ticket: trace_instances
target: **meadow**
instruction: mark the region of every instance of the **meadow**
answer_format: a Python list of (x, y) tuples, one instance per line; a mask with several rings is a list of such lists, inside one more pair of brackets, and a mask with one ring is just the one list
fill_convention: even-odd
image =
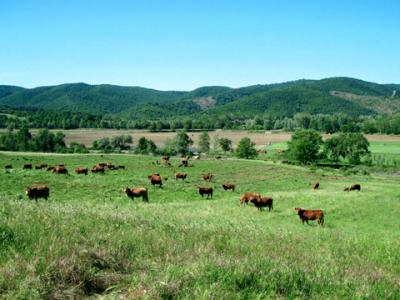
[[(306, 168), (259, 160), (215, 159), (193, 160), (193, 167), (178, 169), (179, 158), (172, 158), (172, 167), (151, 164), (157, 158), (148, 156), (108, 154), (67, 155), (2, 152), (0, 156), (0, 299), (77, 299), (102, 295), (105, 299), (287, 299), (399, 299), (400, 295), (400, 177), (392, 174), (350, 175), (339, 170)], [(239, 205), (239, 196), (246, 191), (256, 191), (274, 198), (274, 211), (260, 211), (252, 205)], [(316, 224), (302, 225), (294, 210), (295, 207), (325, 210), (325, 227)], [(126, 166), (126, 170), (108, 171), (104, 174), (77, 175), (72, 172), (76, 166), (92, 167), (97, 162), (109, 162)], [(41, 199), (37, 204), (25, 197), (24, 187), (40, 182), (46, 182), (52, 191), (49, 201)], [(65, 163), (71, 176), (53, 174), (43, 170), (22, 170), (22, 165), (29, 162), (54, 164)], [(131, 200), (121, 191), (125, 187), (145, 186), (149, 191), (149, 204), (138, 199)], [(147, 175), (158, 172), (166, 179), (163, 189), (149, 185)], [(214, 199), (202, 199), (195, 188), (199, 185), (214, 187)], [(224, 191), (220, 184), (226, 181), (236, 183), (236, 192)], [(361, 184), (361, 192), (344, 192), (343, 188), (355, 183)], [(216, 178), (210, 184), (201, 180), (201, 173), (212, 172)], [(184, 182), (174, 180), (174, 173), (179, 170), (189, 174)], [(314, 181), (320, 181), (320, 190), (312, 191)], [(13, 164), (13, 170), (3, 170), (6, 164)]]

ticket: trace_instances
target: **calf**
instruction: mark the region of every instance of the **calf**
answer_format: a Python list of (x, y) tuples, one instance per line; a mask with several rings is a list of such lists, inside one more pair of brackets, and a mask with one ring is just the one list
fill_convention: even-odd
[(32, 169), (32, 164), (24, 164), (23, 167), (23, 169)]
[(43, 198), (46, 200), (49, 198), (50, 192), (48, 187), (46, 186), (37, 186), (35, 187), (27, 187), (25, 190), (26, 194), (31, 200), (34, 199), (37, 203), (37, 201), (39, 198)]
[(179, 172), (175, 174), (175, 178), (176, 180), (181, 179), (182, 179), (182, 181), (186, 179), (187, 175), (187, 173), (179, 173)]
[(207, 195), (207, 199), (209, 199), (209, 197), (213, 198), (213, 188), (211, 187), (198, 187), (199, 194), (203, 197), (205, 196), (203, 195)]
[(324, 225), (324, 214), (322, 210), (305, 210), (301, 208), (295, 208), (303, 224), (304, 224), (305, 221), (308, 225), (309, 224), (308, 221), (311, 220), (318, 220), (318, 224), (322, 226)]
[(75, 168), (75, 173), (77, 174), (81, 174), (88, 175), (88, 168), (84, 168), (79, 167)]
[(233, 193), (235, 190), (235, 184), (227, 183), (223, 183), (222, 186), (224, 190), (232, 190)]
[(273, 199), (269, 197), (263, 197), (259, 198), (255, 197), (257, 198), (253, 198), (249, 201), (251, 202), (260, 210), (265, 207), (268, 207), (270, 212), (272, 209), (273, 211)]
[(204, 181), (208, 181), (212, 182), (211, 181), (213, 177), (214, 176), (210, 173), (206, 174), (203, 174), (202, 177)]
[(148, 178), (153, 186), (155, 185), (159, 185), (160, 188), (162, 188), (162, 179), (160, 175), (161, 174), (156, 173), (156, 174), (149, 175)]
[(126, 187), (124, 190), (128, 197), (133, 200), (133, 198), (142, 197), (142, 200), (146, 202), (148, 202), (148, 191), (147, 189), (143, 187), (135, 188), (129, 189), (131, 188)]
[(258, 201), (260, 201), (261, 197), (262, 196), (258, 193), (252, 192), (247, 192), (241, 196), (240, 199), (240, 203), (243, 204), (247, 204), (253, 200)]

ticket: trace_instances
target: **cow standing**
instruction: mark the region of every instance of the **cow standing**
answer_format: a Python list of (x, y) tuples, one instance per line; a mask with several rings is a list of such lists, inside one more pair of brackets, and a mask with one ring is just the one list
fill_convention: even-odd
[(211, 187), (198, 187), (198, 191), (201, 196), (204, 197), (204, 195), (207, 195), (207, 199), (209, 199), (211, 197), (212, 200), (213, 196), (213, 188)]
[(305, 210), (301, 208), (295, 208), (295, 209), (301, 220), (304, 225), (304, 221), (305, 222), (309, 225), (308, 221), (311, 220), (317, 220), (319, 225), (323, 226), (324, 224), (324, 214), (322, 210)]
[(129, 189), (131, 188), (126, 187), (124, 190), (128, 197), (133, 200), (133, 198), (142, 197), (142, 200), (146, 202), (148, 202), (149, 201), (148, 196), (148, 191), (147, 189), (143, 187), (135, 188)]
[(263, 208), (268, 207), (269, 211), (273, 210), (273, 199), (270, 197), (261, 197), (259, 200), (256, 196), (255, 198), (253, 198), (249, 201), (251, 202), (260, 210)]
[(249, 204), (247, 203), (253, 201), (251, 200), (260, 201), (261, 199), (261, 195), (259, 193), (251, 192), (247, 192), (241, 196), (240, 199), (240, 203), (243, 204)]
[(160, 188), (162, 188), (162, 179), (160, 175), (161, 174), (156, 173), (156, 174), (149, 175), (148, 178), (153, 186), (158, 185), (159, 185)]
[(223, 183), (222, 186), (225, 191), (228, 190), (232, 190), (233, 193), (235, 190), (235, 184), (227, 183)]
[(45, 186), (38, 186), (34, 187), (27, 187), (25, 190), (26, 195), (32, 200), (33, 198), (37, 203), (37, 201), (39, 198), (43, 198), (46, 200), (49, 198), (50, 194), (50, 192), (49, 187)]

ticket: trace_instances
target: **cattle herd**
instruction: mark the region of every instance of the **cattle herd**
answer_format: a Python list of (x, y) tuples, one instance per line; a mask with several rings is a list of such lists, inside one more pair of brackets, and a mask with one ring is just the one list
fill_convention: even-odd
[[(270, 211), (273, 210), (273, 198), (266, 196), (262, 197), (258, 192), (245, 192), (239, 199), (241, 204), (247, 204), (252, 203), (259, 211), (266, 208)], [(28, 198), (37, 202), (40, 197), (46, 200), (50, 197), (50, 188), (44, 183), (25, 188), (25, 192)], [(295, 208), (296, 213), (298, 214), (302, 223), (307, 223), (311, 220), (316, 220), (322, 227), (324, 223), (324, 212), (321, 210), (308, 210), (300, 208)], [(141, 198), (145, 202), (149, 202), (148, 189), (144, 187), (137, 187), (133, 188), (125, 187), (123, 190), (130, 199)], [(116, 166), (111, 163), (99, 163), (91, 168), (93, 174), (99, 173), (103, 174), (107, 170), (122, 170), (126, 167), (122, 165)], [(68, 171), (64, 164), (59, 164), (55, 166), (49, 166), (46, 164), (41, 164), (34, 167), (37, 170), (45, 169), (54, 173), (69, 175)], [(161, 177), (160, 173), (155, 173), (148, 176), (149, 183), (153, 186), (163, 187), (163, 180), (166, 181), (168, 177)], [(214, 189), (211, 187), (197, 186), (199, 195), (202, 197), (207, 196), (207, 199), (213, 198)], [(225, 191), (235, 191), (235, 184), (227, 182), (223, 182), (222, 187)], [(152, 164), (164, 164), (171, 167), (170, 156), (163, 156), (160, 163), (158, 160)], [(90, 169), (81, 167), (75, 167), (75, 174), (88, 175)], [(175, 172), (175, 179), (185, 181), (189, 174), (182, 172)], [(358, 184), (353, 185), (345, 188), (344, 191), (360, 191), (362, 187)], [(214, 177), (212, 173), (202, 174), (202, 179), (206, 182), (211, 182)], [(189, 158), (184, 158), (178, 167), (189, 167), (194, 165), (189, 164)], [(23, 164), (23, 170), (29, 170), (33, 169), (33, 164)], [(313, 190), (317, 190), (320, 186), (320, 182), (315, 182), (313, 186)], [(12, 165), (5, 165), (6, 170), (12, 169)]]

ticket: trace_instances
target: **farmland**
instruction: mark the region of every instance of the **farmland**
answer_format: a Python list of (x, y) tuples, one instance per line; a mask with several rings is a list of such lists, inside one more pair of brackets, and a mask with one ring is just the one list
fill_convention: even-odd
[[(112, 297), (155, 299), (180, 298), (226, 299), (245, 298), (302, 298), (313, 299), (370, 298), (398, 298), (400, 285), (400, 222), (398, 216), (400, 210), (399, 175), (349, 175), (337, 170), (318, 169), (314, 170), (264, 161), (248, 161), (231, 159), (193, 161), (194, 166), (185, 169), (152, 165), (153, 157), (126, 155), (70, 155), (14, 153), (1, 153), (0, 158), (0, 229), (0, 294), (4, 298), (79, 298), (101, 294)], [(54, 164), (64, 163), (71, 172), (75, 166), (91, 166), (103, 160), (126, 166), (126, 170), (108, 171), (103, 175), (58, 175), (42, 170), (21, 170), (25, 162)], [(239, 196), (246, 191), (256, 191), (274, 198), (274, 212), (258, 211), (253, 205), (239, 206)], [(302, 225), (293, 208), (324, 209), (325, 215), (325, 227)], [(52, 191), (49, 201), (41, 199), (38, 204), (25, 198), (24, 188), (35, 182), (46, 182)], [(149, 189), (149, 203), (130, 199), (121, 191), (124, 186), (143, 186)], [(158, 172), (166, 179), (163, 189), (150, 186), (146, 176)], [(196, 190), (197, 185), (215, 187), (213, 200), (201, 199)], [(225, 191), (220, 187), (225, 180), (237, 184), (236, 192)], [(361, 192), (343, 192), (343, 188), (354, 183), (362, 184)], [(173, 174), (178, 170), (189, 173), (185, 182), (175, 181)], [(212, 172), (216, 178), (210, 183), (202, 182), (201, 173)], [(321, 189), (314, 191), (310, 190), (315, 181), (321, 182)], [(14, 168), (7, 172), (3, 170), (5, 164), (12, 164)], [(172, 166), (178, 166), (178, 159), (173, 159)]]

